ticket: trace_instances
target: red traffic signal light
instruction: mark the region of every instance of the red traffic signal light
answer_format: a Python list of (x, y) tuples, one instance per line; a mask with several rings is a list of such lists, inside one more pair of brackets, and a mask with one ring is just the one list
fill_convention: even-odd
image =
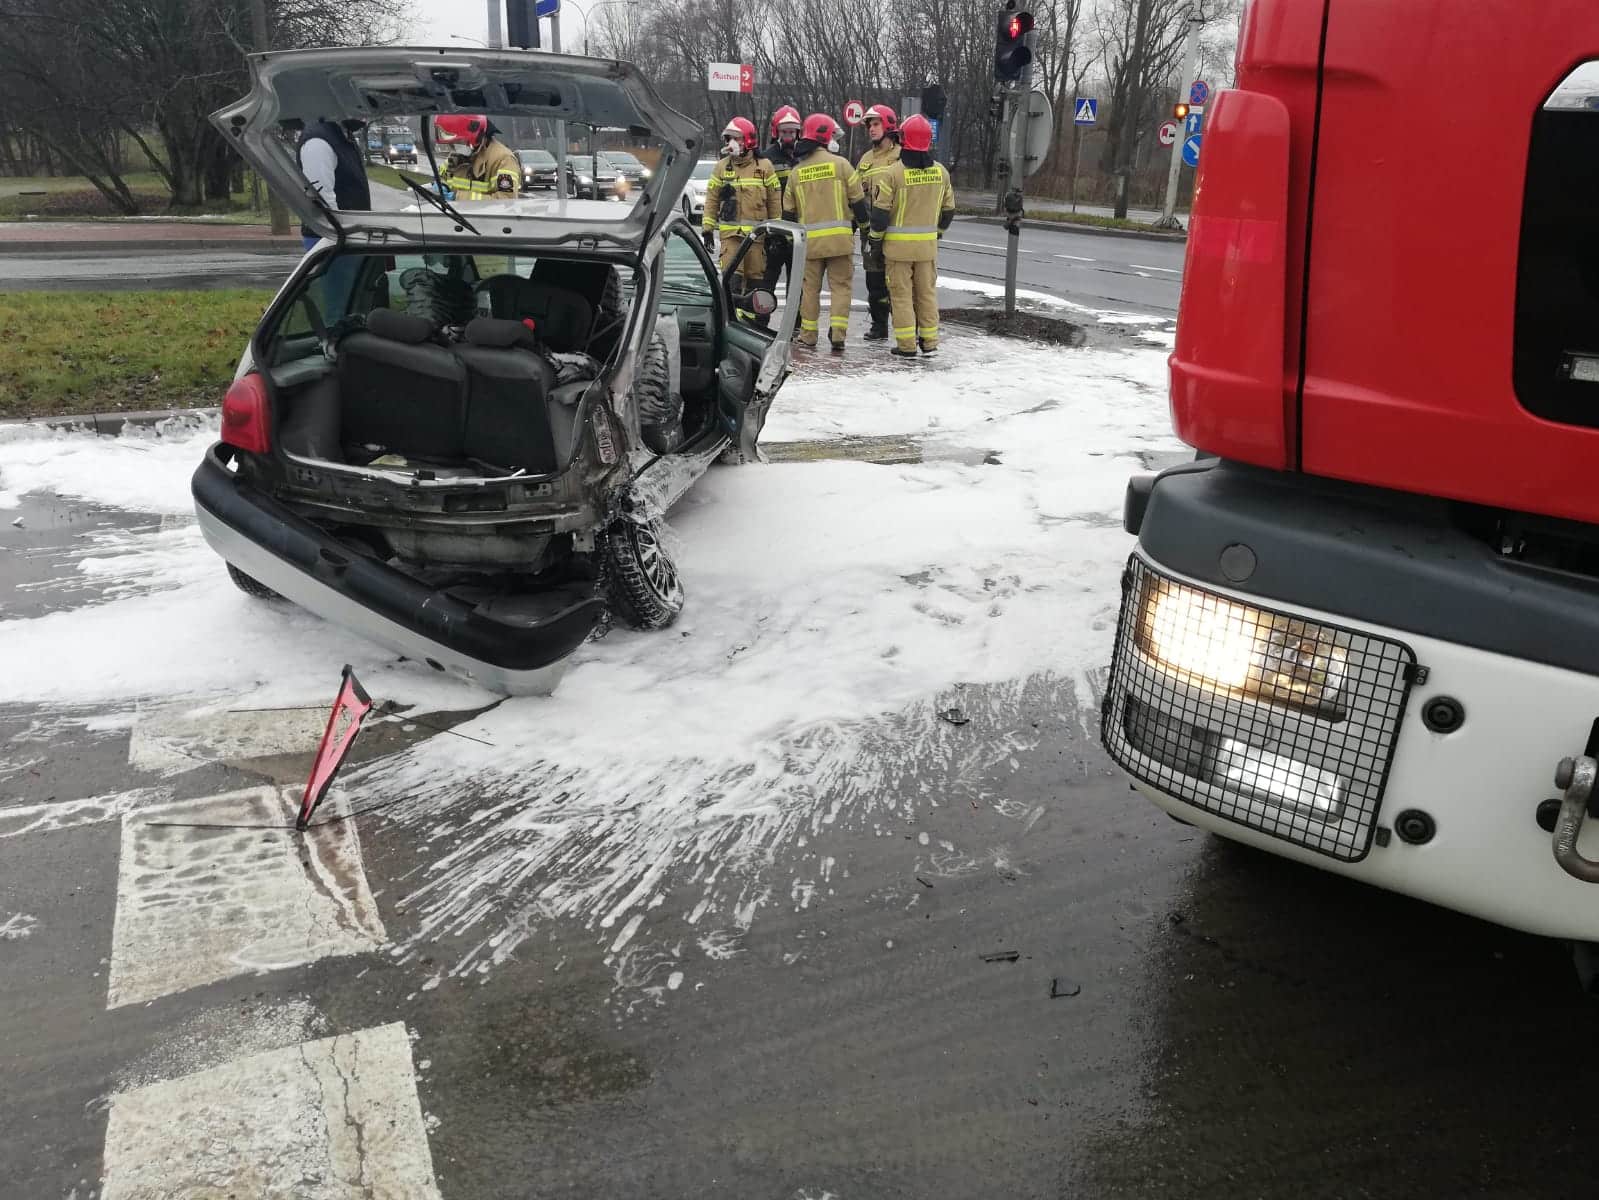
[(1035, 18), (1030, 11), (1017, 8), (1017, 0), (1006, 0), (998, 15), (994, 75), (997, 83), (1015, 83), (1023, 81), (1033, 58), (1032, 42), (1035, 36)]

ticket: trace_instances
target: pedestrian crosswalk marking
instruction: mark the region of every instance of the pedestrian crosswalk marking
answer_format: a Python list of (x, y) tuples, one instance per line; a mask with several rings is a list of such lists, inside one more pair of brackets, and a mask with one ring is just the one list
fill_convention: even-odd
[[(139, 809), (124, 815), (107, 1005), (111, 1008), (146, 1001), (245, 974), (296, 967), (325, 958), (375, 951), (387, 938), (363, 870), (359, 839), (354, 822), (323, 824), (303, 839), (292, 832), (297, 798), (272, 786)], [(340, 811), (337, 796), (327, 815)]]
[(395, 1023), (251, 1055), (197, 1073), (120, 1093), (111, 1097), (104, 1153), (104, 1200), (164, 1200), (178, 1196), (293, 1197), (297, 1200), (353, 1200), (363, 1196), (396, 1200), (439, 1200), (425, 1123), (419, 1101), (406, 1026)]

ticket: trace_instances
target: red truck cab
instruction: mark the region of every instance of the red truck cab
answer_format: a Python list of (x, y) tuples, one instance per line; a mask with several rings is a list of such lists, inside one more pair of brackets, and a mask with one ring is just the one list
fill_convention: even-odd
[(1592, 0), (1252, 0), (1243, 19), (1234, 88), (1220, 92), (1207, 113), (1171, 378), (1172, 421), (1197, 461), (1129, 484), (1125, 524), (1140, 540), (1129, 562), (1103, 730), (1106, 747), (1150, 799), (1188, 822), (1281, 854), (1535, 933), (1599, 942), (1599, 822), (1585, 822), (1599, 743), (1599, 270), (1599, 27)]

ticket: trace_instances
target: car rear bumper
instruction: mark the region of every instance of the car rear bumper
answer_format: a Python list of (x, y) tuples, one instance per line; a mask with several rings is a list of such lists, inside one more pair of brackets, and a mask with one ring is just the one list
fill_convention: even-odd
[(318, 615), (435, 669), (455, 671), (494, 691), (509, 694), (549, 694), (564, 673), (566, 657), (582, 643), (603, 617), (604, 606), (598, 598), (585, 599), (536, 624), (510, 624), (483, 616), (470, 605), (371, 558), (358, 555), (228, 469), (231, 451), (220, 443), (211, 447), (193, 476), (192, 489), (199, 526), (208, 543), (221, 557), (274, 591)]
[[(1128, 570), (1113, 668), (1102, 707), (1104, 745), (1148, 799), (1191, 824), (1285, 857), (1531, 933), (1599, 941), (1599, 886), (1569, 875), (1556, 860), (1552, 831), (1540, 822), (1539, 806), (1560, 795), (1552, 780), (1560, 758), (1582, 754), (1599, 712), (1599, 681), (1583, 662), (1589, 617), (1579, 605), (1560, 617), (1575, 583), (1512, 570), (1452, 535), (1436, 509), (1300, 481), (1195, 464), (1129, 489), (1129, 525), (1141, 538)], [(1220, 672), (1241, 643), (1284, 646), (1303, 669), (1312, 639), (1331, 637), (1347, 652), (1342, 715), (1328, 721), (1244, 689), (1212, 686), (1203, 672)], [(1348, 779), (1338, 820), (1304, 803), (1316, 771)], [(1576, 844), (1583, 857), (1599, 861), (1599, 822), (1588, 820)], [(1149, 596), (1156, 590), (1184, 593), (1165, 615)], [(1546, 651), (1564, 635), (1570, 650), (1560, 661)], [(1531, 621), (1545, 626), (1539, 635), (1520, 629)]]

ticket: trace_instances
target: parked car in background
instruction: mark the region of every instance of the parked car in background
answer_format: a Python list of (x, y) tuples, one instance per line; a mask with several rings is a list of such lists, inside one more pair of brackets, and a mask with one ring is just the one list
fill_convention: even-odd
[(643, 162), (630, 152), (617, 150), (606, 150), (602, 156), (615, 168), (622, 179), (626, 180), (630, 188), (639, 186), (652, 177), (652, 171)]
[(518, 156), (522, 171), (522, 190), (548, 189), (555, 190), (558, 180), (558, 165), (555, 156), (546, 150), (535, 149), (519, 151)]
[[(260, 599), (285, 598), (432, 668), (455, 670), (501, 692), (549, 692), (573, 649), (616, 619), (645, 630), (669, 625), (685, 601), (660, 518), (716, 460), (755, 461), (766, 412), (788, 372), (799, 288), (767, 330), (741, 313), (774, 314), (776, 299), (767, 290), (735, 294), (674, 203), (692, 168), (699, 127), (669, 107), (629, 63), (452, 49), (451, 84), (422, 94), (428, 113), (485, 110), (499, 119), (613, 121), (650, 128), (663, 145), (662, 166), (635, 204), (542, 201), (515, 196), (452, 207), (419, 188), (405, 211), (332, 210), (306, 183), (282, 123), (328, 116), (329, 97), (391, 111), (412, 103), (437, 51), (372, 46), (252, 55), (253, 91), (211, 119), (322, 242), (301, 261), (256, 328), (223, 403), (220, 440), (207, 451), (191, 482), (200, 529), (240, 589)], [(795, 239), (795, 271), (804, 269), (805, 230), (777, 222), (770, 227)], [(576, 158), (577, 177), (594, 180), (592, 160)]]
[(602, 155), (569, 155), (567, 159), (567, 195), (582, 199), (608, 199), (617, 194), (621, 175)]
[(700, 160), (694, 165), (693, 172), (682, 193), (681, 206), (685, 214), (697, 224), (702, 220), (706, 199), (708, 184), (716, 165), (716, 160)]

